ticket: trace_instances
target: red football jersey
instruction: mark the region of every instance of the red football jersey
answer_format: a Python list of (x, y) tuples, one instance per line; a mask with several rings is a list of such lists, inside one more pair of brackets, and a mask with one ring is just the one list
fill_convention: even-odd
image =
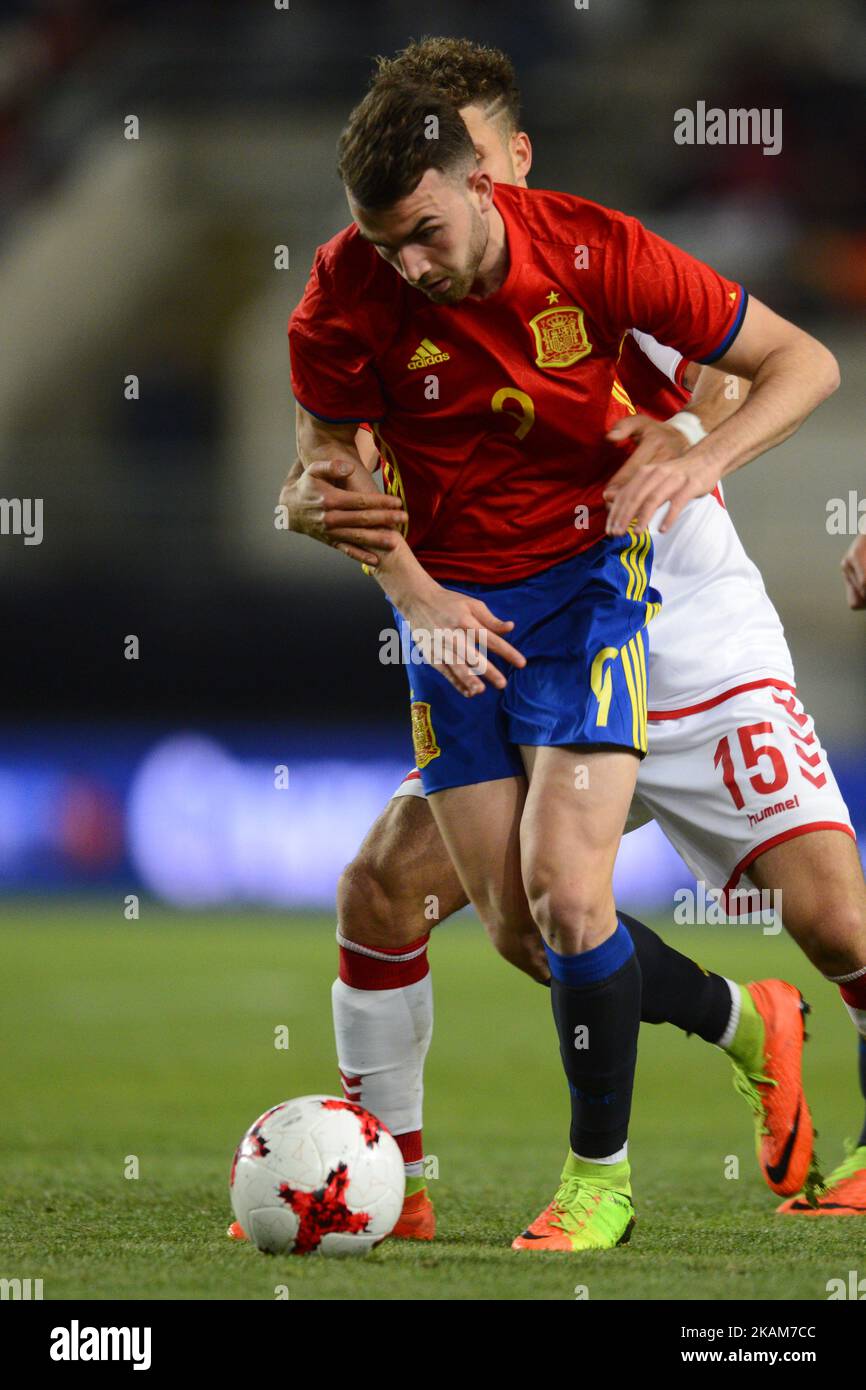
[(505, 225), (510, 265), (504, 282), (493, 294), (452, 305), (435, 305), (390, 267), (352, 225), (318, 250), (303, 299), (289, 321), (293, 389), (300, 406), (329, 423), (372, 422), (388, 490), (404, 498), (409, 517), (408, 543), (433, 577), (460, 582), (503, 583), (526, 578), (593, 544), (605, 533), (603, 487), (625, 458), (622, 449), (606, 442), (605, 431), (628, 410), (612, 391), (623, 334), (634, 324), (693, 360), (712, 361), (726, 351), (742, 323), (747, 298), (743, 288), (651, 233), (632, 218), (571, 195), (497, 184), (494, 199)]

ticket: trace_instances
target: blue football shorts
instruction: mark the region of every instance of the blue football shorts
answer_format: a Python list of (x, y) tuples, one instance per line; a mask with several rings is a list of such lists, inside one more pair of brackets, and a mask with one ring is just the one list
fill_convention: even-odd
[[(485, 683), (484, 693), (468, 698), (458, 692), (434, 666), (412, 660), (408, 665), (414, 751), (425, 793), (524, 774), (519, 746), (572, 746), (629, 749), (641, 757), (647, 752), (647, 625), (661, 607), (661, 595), (649, 585), (653, 548), (649, 531), (629, 532), (625, 537), (605, 537), (581, 553), (516, 583), (502, 585), (449, 583), (442, 586), (481, 598), (498, 618), (516, 623), (506, 639), (527, 658), (522, 670), (490, 655), (508, 677), (502, 692)], [(394, 614), (405, 633), (405, 624), (396, 609)]]

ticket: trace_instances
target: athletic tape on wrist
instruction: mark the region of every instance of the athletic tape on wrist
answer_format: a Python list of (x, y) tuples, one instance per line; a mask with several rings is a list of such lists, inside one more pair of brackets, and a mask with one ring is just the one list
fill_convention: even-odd
[(672, 426), (684, 435), (690, 447), (693, 447), (706, 437), (707, 433), (697, 415), (693, 412), (684, 410), (671, 417), (666, 423)]

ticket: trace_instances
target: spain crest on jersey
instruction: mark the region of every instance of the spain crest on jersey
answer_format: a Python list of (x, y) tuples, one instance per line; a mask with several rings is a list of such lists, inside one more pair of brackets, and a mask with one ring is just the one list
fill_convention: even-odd
[(410, 707), (413, 744), (417, 768), (421, 770), (430, 762), (441, 754), (441, 750), (437, 743), (431, 719), (429, 702), (413, 701)]
[(543, 368), (567, 368), (591, 352), (591, 345), (586, 334), (582, 309), (572, 305), (549, 307), (533, 317), (530, 322), (537, 348), (536, 365)]

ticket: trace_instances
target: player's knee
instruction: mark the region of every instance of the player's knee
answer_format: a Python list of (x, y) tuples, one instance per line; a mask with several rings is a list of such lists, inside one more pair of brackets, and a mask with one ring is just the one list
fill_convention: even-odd
[(584, 951), (595, 945), (609, 913), (607, 894), (592, 891), (592, 884), (577, 885), (565, 882), (557, 875), (536, 869), (527, 875), (525, 887), (533, 918), (542, 936), (551, 948), (564, 954), (572, 954)]
[(836, 977), (854, 973), (866, 966), (866, 911), (859, 894), (840, 897), (827, 903), (825, 908), (808, 921), (801, 923), (796, 935), (799, 943), (819, 971), (827, 976)]

